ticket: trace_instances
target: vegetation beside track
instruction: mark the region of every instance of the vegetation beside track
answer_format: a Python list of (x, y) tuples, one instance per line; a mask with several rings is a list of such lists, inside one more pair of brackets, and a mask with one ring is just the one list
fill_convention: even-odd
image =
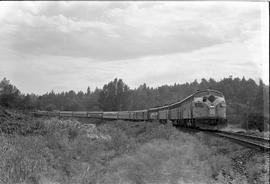
[[(253, 181), (267, 181), (263, 178), (270, 172), (263, 166), (270, 162), (260, 156), (255, 154), (243, 162), (244, 166), (238, 164), (235, 170), (234, 164), (238, 162), (238, 156), (250, 150), (221, 139), (210, 138), (202, 133), (197, 133), (193, 135), (179, 131), (169, 124), (164, 125), (156, 122), (131, 122), (117, 121), (102, 123), (96, 126), (92, 124), (83, 124), (76, 120), (60, 120), (55, 118), (49, 119), (34, 119), (29, 117), (18, 120), (19, 119), (8, 120), (23, 125), (18, 131), (2, 132), (0, 138), (0, 174), (0, 184), (29, 183), (78, 183), (82, 184), (91, 183), (175, 183), (186, 183), (190, 182), (195, 183), (228, 183), (229, 181), (233, 183), (253, 183)], [(245, 168), (247, 174), (239, 172), (237, 168)], [(256, 170), (246, 167), (247, 164), (256, 166)]]

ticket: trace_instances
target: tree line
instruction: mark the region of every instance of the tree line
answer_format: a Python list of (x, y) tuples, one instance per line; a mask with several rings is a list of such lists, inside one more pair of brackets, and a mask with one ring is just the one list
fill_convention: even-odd
[(13, 108), (23, 110), (46, 110), (83, 111), (96, 111), (101, 110), (105, 111), (136, 110), (159, 106), (171, 103), (183, 99), (197, 90), (209, 88), (221, 91), (225, 96), (227, 104), (227, 113), (230, 118), (236, 121), (243, 121), (243, 118), (253, 119), (247, 116), (251, 114), (260, 114), (260, 116), (269, 120), (269, 95), (269, 86), (264, 84), (260, 79), (258, 85), (253, 79), (237, 78), (231, 76), (218, 81), (211, 78), (207, 80), (203, 78), (199, 83), (197, 80), (189, 83), (169, 85), (164, 85), (155, 88), (147, 86), (145, 83), (134, 89), (130, 89), (128, 85), (124, 83), (122, 79), (115, 79), (104, 85), (102, 89), (96, 88), (95, 90), (91, 91), (89, 86), (85, 92), (81, 91), (77, 92), (71, 90), (67, 92), (56, 93), (52, 91), (43, 95), (27, 94), (23, 94), (5, 78), (0, 83), (0, 105), (7, 108)]

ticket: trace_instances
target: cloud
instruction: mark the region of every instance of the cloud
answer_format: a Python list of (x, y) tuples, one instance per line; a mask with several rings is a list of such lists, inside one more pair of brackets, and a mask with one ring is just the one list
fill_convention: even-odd
[[(248, 31), (258, 27), (255, 20), (257, 15), (256, 11), (251, 10), (251, 15), (241, 11), (243, 13), (230, 14), (229, 7), (223, 7), (216, 4), (210, 3), (210, 9), (205, 6), (195, 6), (191, 8), (185, 4), (176, 2), (166, 3), (138, 3), (134, 2), (126, 3), (121, 3), (63, 2), (52, 2), (48, 3), (40, 2), (34, 2), (30, 7), (29, 3), (24, 6), (19, 6), (18, 10), (12, 9), (2, 21), (2, 26), (6, 27), (5, 34), (0, 38), (9, 43), (10, 47), (18, 52), (36, 55), (49, 55), (79, 57), (86, 57), (101, 60), (115, 60), (133, 58), (138, 58), (153, 55), (162, 55), (172, 53), (190, 52), (196, 50), (230, 41), (232, 39), (238, 38), (244, 35), (244, 31)], [(245, 21), (252, 21), (250, 26), (246, 26)], [(236, 21), (233, 19), (240, 20), (243, 25)], [(236, 10), (242, 10), (239, 6)], [(218, 10), (221, 14), (215, 13)], [(223, 21), (229, 18), (228, 21)]]
[(214, 77), (216, 79), (221, 79), (230, 75), (241, 77), (263, 78), (265, 82), (269, 83), (269, 71), (264, 69), (268, 64), (269, 44), (264, 40), (269, 40), (268, 29), (269, 17), (265, 16), (263, 12), (267, 12), (267, 4), (258, 2), (193, 2), (1, 2), (0, 11), (0, 78), (7, 77), (20, 89), (24, 92), (33, 92), (41, 94), (53, 89), (58, 92), (72, 89), (76, 91), (82, 90), (89, 86), (93, 89), (100, 86), (116, 77), (121, 78), (133, 88), (145, 82), (152, 86), (167, 84), (190, 82), (197, 79)]

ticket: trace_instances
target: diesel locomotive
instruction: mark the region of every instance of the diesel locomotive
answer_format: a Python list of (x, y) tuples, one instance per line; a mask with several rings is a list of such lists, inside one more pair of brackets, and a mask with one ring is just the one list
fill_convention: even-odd
[(218, 130), (223, 128), (227, 125), (226, 122), (226, 104), (224, 95), (219, 91), (211, 89), (206, 89), (197, 91), (184, 99), (180, 101), (162, 106), (143, 110), (129, 111), (119, 111), (109, 112), (95, 111), (97, 112), (89, 111), (38, 111), (34, 114), (41, 115), (55, 116), (66, 117), (76, 117), (95, 118), (99, 118), (109, 120), (117, 120), (142, 121), (160, 121), (161, 123), (165, 123), (171, 121), (175, 125), (193, 128), (212, 130)]

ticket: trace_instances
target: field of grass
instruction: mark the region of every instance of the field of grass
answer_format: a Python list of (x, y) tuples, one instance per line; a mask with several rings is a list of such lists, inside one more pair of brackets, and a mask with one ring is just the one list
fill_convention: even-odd
[(35, 184), (39, 183), (54, 184), (135, 184), (157, 184), (198, 183), (252, 183), (257, 182), (262, 183), (269, 180), (269, 168), (269, 160), (262, 156), (254, 156), (246, 162), (246, 173), (237, 172), (234, 166), (234, 158), (251, 150), (224, 140), (210, 137), (202, 133), (196, 133), (192, 134), (181, 132), (169, 124), (164, 125), (156, 122), (136, 122), (114, 121), (101, 123), (100, 125), (84, 124), (76, 120), (42, 119), (30, 119), (24, 120), (13, 120), (20, 124), (20, 129), (12, 129), (8, 133), (3, 131), (0, 136), (0, 184)]

